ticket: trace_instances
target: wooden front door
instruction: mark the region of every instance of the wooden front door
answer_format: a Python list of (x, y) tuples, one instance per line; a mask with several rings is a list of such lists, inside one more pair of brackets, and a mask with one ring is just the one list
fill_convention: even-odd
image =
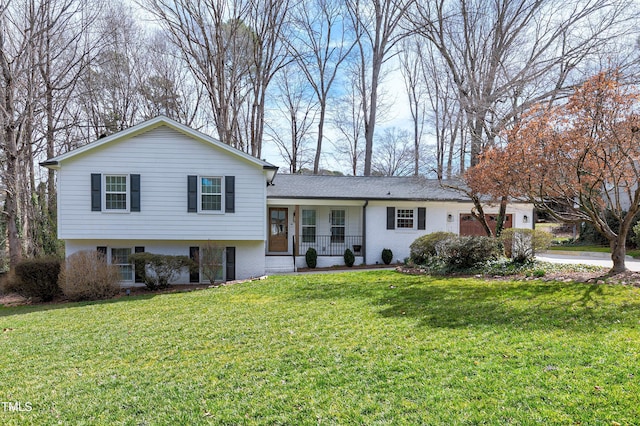
[[(460, 236), (486, 236), (486, 233), (480, 222), (475, 219), (471, 214), (460, 214)], [(497, 221), (497, 214), (486, 214), (485, 216), (488, 226), (495, 232)], [(504, 222), (503, 229), (511, 228), (513, 225), (512, 214), (507, 214)]]
[(269, 235), (268, 248), (269, 252), (288, 252), (288, 208), (269, 208)]

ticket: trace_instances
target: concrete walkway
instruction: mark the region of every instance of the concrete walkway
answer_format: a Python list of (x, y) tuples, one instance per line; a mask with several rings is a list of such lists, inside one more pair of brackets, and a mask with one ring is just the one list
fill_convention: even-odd
[[(547, 251), (536, 256), (537, 260), (553, 263), (576, 264), (584, 264), (604, 267), (610, 269), (613, 265), (609, 253), (585, 252), (559, 251)], [(640, 260), (627, 256), (625, 263), (628, 270), (636, 272), (640, 270)]]

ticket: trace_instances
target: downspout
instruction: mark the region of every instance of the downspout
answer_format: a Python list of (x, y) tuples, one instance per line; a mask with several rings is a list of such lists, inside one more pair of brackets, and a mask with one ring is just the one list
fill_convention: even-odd
[(365, 204), (363, 206), (363, 223), (362, 230), (363, 228), (362, 243), (362, 248), (363, 264), (367, 265), (366, 256), (366, 246), (367, 248), (366, 239), (367, 220), (366, 209), (368, 205), (369, 201), (370, 200), (365, 200)]

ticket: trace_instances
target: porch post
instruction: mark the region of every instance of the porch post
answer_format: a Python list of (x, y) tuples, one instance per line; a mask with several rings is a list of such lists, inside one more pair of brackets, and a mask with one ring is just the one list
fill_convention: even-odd
[(298, 223), (300, 210), (299, 209), (299, 205), (295, 205), (294, 210), (294, 216), (293, 225), (295, 229), (294, 234), (295, 238), (294, 241), (295, 243), (293, 249), (294, 256), (298, 256), (299, 254), (299, 247), (300, 243), (299, 232), (299, 228)]
[(366, 239), (367, 231), (367, 218), (366, 211), (369, 201), (370, 200), (365, 200), (362, 211), (362, 248), (363, 264), (367, 264), (366, 256), (367, 248), (367, 243)]

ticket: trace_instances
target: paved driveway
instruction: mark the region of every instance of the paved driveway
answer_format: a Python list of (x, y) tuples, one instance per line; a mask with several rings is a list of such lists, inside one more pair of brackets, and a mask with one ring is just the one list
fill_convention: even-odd
[[(611, 268), (613, 264), (610, 258), (610, 254), (605, 253), (583, 252), (573, 252), (549, 251), (535, 256), (539, 260), (554, 263), (579, 264), (586, 264)], [(634, 259), (628, 256), (625, 262), (627, 268), (631, 271), (640, 271), (640, 260)]]

